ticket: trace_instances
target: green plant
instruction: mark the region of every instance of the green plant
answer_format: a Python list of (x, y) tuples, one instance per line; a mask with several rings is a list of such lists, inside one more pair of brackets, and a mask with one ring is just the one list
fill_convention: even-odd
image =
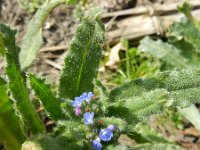
[[(115, 53), (115, 55), (117, 55), (119, 59), (116, 63), (111, 66), (108, 62), (114, 61), (110, 58), (117, 58), (114, 55), (112, 51), (110, 55), (108, 61), (107, 59), (106, 52), (103, 53), (103, 58), (101, 64), (106, 65), (108, 65), (108, 69), (107, 67), (104, 72), (99, 75), (101, 75), (100, 77), (104, 79), (105, 84), (109, 87), (109, 86), (114, 87), (124, 84), (125, 82), (129, 82), (138, 78), (145, 78), (154, 76), (156, 73), (160, 71), (160, 67), (161, 65), (160, 61), (156, 58), (153, 57), (146, 53), (140, 51), (136, 48), (131, 46), (131, 42), (128, 41), (124, 39), (122, 39), (116, 46), (120, 45), (119, 48), (119, 52)], [(111, 51), (115, 50), (114, 49), (114, 47), (113, 47)], [(110, 49), (106, 50), (109, 51), (109, 50)]]
[(138, 78), (151, 77), (157, 72), (159, 71), (160, 65), (159, 61), (158, 60), (151, 57), (150, 57), (144, 53), (133, 47), (130, 48), (128, 41), (123, 39), (122, 41), (121, 39), (122, 46), (123, 46), (125, 51), (120, 51), (119, 55), (121, 59), (120, 60), (118, 71), (119, 73), (123, 78), (122, 83), (126, 82), (130, 82), (130, 81)]
[[(6, 65), (6, 72), (7, 80), (0, 78), (0, 117), (0, 127), (3, 132), (0, 136), (0, 140), (4, 142), (8, 150), (19, 150), (22, 144), (22, 150), (33, 149), (42, 150), (89, 149), (120, 149), (128, 149), (127, 145), (119, 145), (117, 141), (120, 134), (124, 133), (133, 138), (135, 125), (143, 121), (151, 115), (160, 113), (167, 109), (179, 107), (184, 108), (199, 102), (200, 78), (200, 70), (191, 68), (177, 71), (168, 71), (160, 73), (155, 77), (144, 79), (138, 79), (127, 83), (115, 89), (108, 93), (100, 81), (96, 80), (97, 72), (101, 55), (101, 45), (104, 40), (104, 28), (99, 19), (101, 11), (97, 9), (92, 9), (89, 14), (82, 19), (82, 22), (77, 29), (69, 49), (61, 75), (59, 89), (56, 94), (52, 93), (50, 86), (45, 83), (45, 80), (33, 74), (25, 73), (23, 69), (29, 65), (26, 64), (21, 67), (19, 53), (23, 53), (24, 49), (20, 52), (20, 48), (16, 46), (15, 41), (16, 31), (11, 29), (8, 25), (0, 24), (0, 53), (5, 57)], [(55, 126), (52, 132), (46, 133), (44, 125), (35, 111), (29, 97), (29, 89), (26, 85), (30, 85), (30, 89), (34, 91), (35, 96), (39, 99), (43, 106), (47, 115), (55, 122)], [(153, 145), (149, 144), (138, 145), (133, 149), (161, 149), (165, 148), (172, 149), (183, 149), (172, 143), (162, 143)], [(52, 4), (51, 8), (65, 1), (59, 0), (53, 0), (44, 4), (43, 8), (50, 8), (46, 5)], [(37, 25), (34, 33), (40, 33), (40, 25), (45, 21), (40, 17), (35, 18)], [(99, 89), (100, 96), (94, 96), (92, 92), (95, 84)], [(35, 40), (40, 36), (31, 37), (29, 33), (33, 30), (28, 30), (27, 34), (30, 38), (26, 37), (24, 41)], [(34, 51), (29, 51), (28, 58), (31, 54), (35, 55), (35, 48)], [(49, 13), (40, 11), (41, 15), (45, 16)], [(35, 47), (27, 42), (31, 47)], [(10, 122), (15, 122), (14, 126)]]
[(191, 7), (188, 3), (184, 3), (183, 6), (178, 6), (179, 10), (183, 12), (186, 16), (179, 22), (174, 22), (170, 27), (168, 33), (168, 41), (166, 42), (161, 41), (163, 40), (154, 40), (149, 37), (146, 37), (140, 41), (140, 46), (139, 44), (138, 49), (142, 50), (143, 52), (147, 53), (156, 58), (160, 59), (163, 63), (163, 70), (176, 69), (181, 69), (189, 67), (193, 68), (198, 67), (199, 63), (198, 59), (200, 58), (200, 48), (198, 40), (200, 36), (200, 26), (199, 21), (195, 20), (192, 16), (190, 12), (191, 11)]
[[(149, 37), (145, 37), (143, 40), (142, 39), (138, 48), (139, 49), (146, 53), (150, 54), (151, 56), (156, 58), (160, 60), (163, 64), (161, 68), (163, 70), (177, 70), (185, 68), (198, 68), (199, 64), (200, 55), (199, 52), (199, 44), (198, 40), (200, 35), (200, 29), (199, 22), (192, 17), (191, 12), (191, 7), (188, 3), (184, 3), (183, 5), (178, 7), (178, 10), (185, 14), (185, 17), (179, 22), (174, 22), (169, 29), (168, 34), (168, 41), (164, 42), (160, 40), (154, 40)], [(194, 118), (199, 118), (200, 116), (199, 110), (193, 105), (192, 105), (186, 109), (182, 109), (178, 108), (180, 114), (181, 114), (186, 118), (198, 129), (200, 128), (200, 122)], [(190, 112), (190, 117), (188, 113), (188, 112)]]

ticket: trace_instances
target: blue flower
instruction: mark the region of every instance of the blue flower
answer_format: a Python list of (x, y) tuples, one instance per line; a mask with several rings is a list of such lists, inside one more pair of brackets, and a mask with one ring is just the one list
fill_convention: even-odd
[(94, 112), (88, 113), (90, 112), (86, 112), (84, 115), (84, 123), (87, 124), (93, 124), (93, 122)]
[(106, 128), (110, 130), (110, 131), (114, 131), (115, 130), (115, 126), (114, 125), (110, 125)]
[(110, 141), (113, 136), (113, 135), (112, 131), (108, 129), (103, 129), (105, 130), (101, 130), (101, 132), (99, 134), (99, 138), (103, 141)]
[(92, 97), (93, 96), (95, 95), (91, 92), (87, 92), (89, 93), (83, 93), (80, 97), (84, 100), (89, 104)]
[(93, 96), (95, 95), (91, 92), (87, 92), (89, 93), (84, 93), (80, 96), (79, 97), (75, 97), (75, 99), (71, 101), (73, 107), (80, 107), (82, 103), (84, 100), (89, 104), (92, 97)]
[(76, 107), (80, 107), (82, 103), (83, 99), (82, 101), (81, 97), (75, 97), (75, 99), (71, 101), (72, 105), (72, 106)]
[(100, 142), (100, 141), (99, 137), (98, 139), (92, 141), (94, 150), (101, 150), (102, 146)]

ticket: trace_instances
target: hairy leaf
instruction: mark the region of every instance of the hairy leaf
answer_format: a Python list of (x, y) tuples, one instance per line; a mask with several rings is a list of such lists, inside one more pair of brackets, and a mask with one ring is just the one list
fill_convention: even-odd
[(168, 97), (168, 93), (166, 90), (162, 89), (158, 89), (153, 91), (147, 92), (139, 96), (134, 96), (128, 99), (120, 100), (112, 104), (108, 107), (109, 115), (111, 115), (123, 118), (128, 122), (135, 125), (139, 122), (143, 120), (147, 117), (153, 114), (160, 113), (161, 113), (163, 109), (164, 109), (167, 102)]
[(6, 141), (5, 144), (7, 149), (10, 150), (18, 150), (21, 148), (21, 144), (24, 142), (25, 138), (21, 125), (20, 119), (16, 116), (13, 105), (12, 101), (9, 98), (6, 93), (7, 92), (6, 87), (6, 83), (0, 76), (0, 126), (1, 132), (0, 137), (0, 141)]
[[(181, 40), (179, 40), (171, 41), (171, 44), (181, 50), (181, 52), (182, 56), (186, 58), (187, 60), (187, 61), (186, 65), (191, 67), (195, 67), (197, 68), (200, 64), (200, 60), (199, 62), (200, 56), (200, 54), (195, 51), (195, 49), (191, 43), (189, 43), (183, 39)], [(176, 68), (181, 68), (178, 66), (173, 66)]]
[[(145, 52), (149, 53), (154, 57), (158, 58), (162, 61), (164, 61), (167, 66), (171, 66), (176, 69), (180, 69), (187, 67), (198, 67), (199, 65), (199, 59), (200, 57), (198, 53), (196, 53), (193, 43), (189, 43), (185, 40), (187, 39), (175, 40), (176, 41), (171, 40), (171, 41), (174, 46), (169, 45), (169, 44), (159, 41), (154, 41), (148, 38), (144, 38), (141, 43), (142, 44), (138, 47), (144, 48)], [(188, 106), (187, 99), (187, 98), (194, 103), (198, 101), (199, 100), (198, 95), (199, 88), (195, 89), (195, 88), (192, 89), (179, 91), (172, 94), (175, 98), (178, 103), (179, 101), (179, 105), (183, 107)], [(190, 12), (190, 7), (188, 4), (184, 4), (184, 6), (179, 8), (183, 11), (187, 17), (189, 17), (191, 21), (190, 22), (194, 21)], [(194, 122), (192, 118), (191, 117), (187, 117), (187, 109), (190, 109), (188, 108), (184, 109), (179, 109), (179, 112), (185, 117), (192, 123)], [(156, 43), (160, 43), (159, 47), (162, 47), (162, 49), (157, 48), (156, 51), (151, 51), (151, 45), (156, 45)], [(191, 111), (190, 115), (192, 115), (196, 116), (198, 112)], [(163, 57), (159, 57), (159, 53), (164, 54)], [(196, 126), (197, 126), (198, 122), (195, 122)], [(181, 64), (176, 62), (181, 62), (182, 66)], [(176, 24), (181, 24), (179, 23), (173, 23)], [(193, 95), (191, 100), (191, 95)], [(166, 46), (168, 45), (168, 49)], [(182, 29), (185, 30), (185, 29), (186, 28)], [(175, 32), (177, 32), (176, 29)], [(173, 30), (173, 25), (172, 28)], [(171, 51), (170, 49), (171, 46)]]
[(124, 99), (129, 98), (133, 96), (137, 96), (141, 94), (141, 93), (145, 91), (149, 91), (158, 88), (163, 88), (169, 91), (175, 91), (192, 88), (198, 88), (200, 85), (200, 70), (198, 69), (183, 69), (185, 70), (177, 71), (167, 71), (159, 73), (156, 77), (144, 79), (139, 79), (126, 83), (122, 86), (115, 89), (110, 93), (110, 100), (113, 101), (117, 100), (118, 99)]
[(37, 137), (33, 140), (28, 141), (23, 144), (22, 149), (22, 150), (26, 150), (26, 148), (31, 148), (29, 147), (35, 148), (35, 150), (41, 149), (42, 150), (67, 150), (65, 149), (73, 150), (80, 149), (84, 149), (83, 147), (88, 145), (83, 145), (83, 141), (85, 141), (81, 139), (85, 138), (86, 133), (87, 131), (84, 124), (80, 124), (79, 122), (70, 121), (70, 120), (65, 121), (61, 120), (63, 121), (58, 121), (57, 125), (54, 131), (56, 132), (56, 134), (42, 135), (41, 135)]
[(126, 84), (114, 90), (110, 94), (110, 99), (113, 103), (108, 107), (110, 114), (116, 116), (124, 118), (128, 121), (136, 124), (152, 114), (162, 112), (164, 108), (180, 106), (181, 107), (187, 107), (193, 103), (199, 102), (199, 96), (198, 92), (200, 89), (200, 70), (198, 69), (190, 70), (186, 69), (188, 70), (166, 72), (160, 73), (157, 77), (149, 79), (140, 80), (136, 80)]
[(46, 0), (45, 2), (39, 10), (38, 8), (38, 10), (30, 22), (29, 22), (26, 34), (25, 35), (22, 42), (20, 56), (19, 54), (20, 59), (21, 69), (25, 69), (26, 67), (30, 66), (32, 62), (35, 58), (39, 50), (42, 45), (43, 41), (42, 40), (42, 27), (49, 13), (56, 7), (68, 1), (64, 0)]
[(42, 137), (35, 141), (26, 141), (22, 146), (22, 150), (26, 150), (30, 149), (35, 150), (64, 150), (69, 149), (73, 150), (78, 149), (82, 149), (82, 147), (75, 143), (69, 142), (68, 143), (68, 138), (61, 136), (56, 137), (50, 136), (45, 136), (47, 137)]
[(45, 83), (44, 79), (38, 78), (34, 75), (33, 74), (29, 74), (29, 78), (30, 84), (37, 97), (39, 98), (42, 103), (44, 107), (44, 108), (51, 119), (56, 120), (63, 118), (63, 114), (60, 105), (60, 103), (56, 98), (52, 92), (49, 85), (45, 84)]
[(184, 149), (178, 146), (179, 145), (171, 144), (165, 144), (159, 143), (157, 144), (143, 144), (137, 145), (132, 148), (135, 150), (182, 150)]
[(87, 132), (87, 131), (84, 124), (80, 124), (79, 122), (69, 120), (65, 121), (62, 120), (57, 123), (57, 130), (55, 130), (58, 135), (59, 133), (59, 137), (60, 136), (66, 137), (67, 141), (72, 143), (79, 142), (77, 143), (82, 143), (82, 140), (81, 139), (85, 138), (85, 136)]
[(100, 43), (102, 43), (103, 35), (103, 28), (101, 24), (97, 21), (96, 14), (92, 14), (92, 15), (85, 18), (83, 18), (83, 20), (81, 24), (77, 29), (75, 33), (75, 35), (71, 43), (65, 62), (60, 81), (59, 93), (60, 97), (63, 97), (72, 99), (77, 96), (82, 94), (84, 92), (88, 92), (93, 91), (93, 83), (92, 83), (97, 74), (97, 70), (99, 65), (99, 61), (101, 56), (101, 50)]
[(107, 150), (128, 150), (129, 149), (128, 146), (124, 145), (116, 145), (118, 146), (109, 145), (107, 148)]
[(183, 57), (180, 53), (181, 53), (181, 51), (175, 47), (167, 43), (165, 43), (160, 40), (155, 41), (153, 40), (149, 37), (145, 37), (144, 39), (140, 41), (140, 44), (138, 48), (139, 49), (159, 59), (160, 59), (172, 67), (177, 66), (180, 68), (186, 67), (187, 59)]
[(95, 84), (99, 90), (100, 91), (100, 95), (102, 99), (107, 97), (108, 96), (108, 92), (106, 88), (101, 82), (102, 81), (96, 80)]
[(145, 139), (152, 143), (170, 143), (170, 141), (169, 141), (166, 139), (165, 139), (163, 135), (156, 131), (156, 130), (145, 123), (141, 123), (141, 124), (136, 125), (134, 129), (134, 131)]
[(29, 98), (29, 95), (28, 90), (25, 85), (24, 80), (21, 74), (19, 61), (18, 58), (20, 48), (15, 45), (15, 36), (16, 32), (15, 30), (11, 30), (8, 26), (1, 24), (0, 27), (0, 32), (2, 33), (3, 37), (4, 49), (6, 57), (7, 66), (6, 67), (6, 72), (9, 79), (9, 87), (13, 97), (16, 103), (17, 108), (20, 112), (22, 116), (26, 126), (34, 133), (36, 133), (44, 131), (44, 129), (43, 125), (35, 111), (31, 102)]

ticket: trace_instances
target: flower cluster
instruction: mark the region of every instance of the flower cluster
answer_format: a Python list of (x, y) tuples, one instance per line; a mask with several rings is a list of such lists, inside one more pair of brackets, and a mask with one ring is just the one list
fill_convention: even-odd
[(78, 117), (81, 113), (81, 106), (83, 101), (85, 100), (87, 104), (89, 104), (91, 99), (94, 95), (92, 92), (87, 92), (89, 93), (84, 93), (80, 96), (79, 97), (75, 97), (75, 99), (71, 101), (73, 107), (75, 107), (75, 113)]
[[(114, 125), (110, 125), (105, 129), (101, 130), (98, 136), (98, 138), (92, 141), (93, 147), (96, 150), (101, 150), (102, 147), (101, 142), (102, 141), (110, 141), (113, 136), (113, 131), (115, 130), (115, 126)], [(73, 107), (75, 107), (75, 113), (78, 117), (81, 113), (81, 106), (84, 100), (85, 100), (87, 104), (91, 104), (90, 103), (91, 98), (95, 95), (91, 92), (87, 93), (84, 93), (80, 96), (79, 97), (75, 97), (75, 99), (71, 101)], [(84, 120), (84, 124), (89, 125), (89, 124), (93, 125), (94, 123), (93, 119), (94, 117), (94, 112), (90, 112), (90, 111), (88, 112), (86, 111), (83, 116)]]

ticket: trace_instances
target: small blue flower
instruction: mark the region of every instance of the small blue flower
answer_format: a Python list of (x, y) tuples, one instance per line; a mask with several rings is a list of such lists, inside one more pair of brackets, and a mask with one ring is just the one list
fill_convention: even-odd
[(75, 99), (71, 101), (72, 105), (72, 106), (76, 107), (80, 107), (82, 103), (83, 100), (79, 97), (75, 97)]
[(115, 130), (115, 126), (114, 125), (110, 125), (106, 128), (110, 130), (110, 131), (114, 131)]
[(92, 141), (93, 146), (94, 150), (101, 150), (102, 146), (100, 142), (100, 141), (99, 137), (98, 139)]
[(93, 124), (93, 122), (94, 112), (88, 113), (90, 112), (86, 112), (84, 115), (84, 123), (87, 124)]
[(73, 107), (80, 107), (82, 103), (84, 100), (89, 104), (92, 97), (93, 96), (95, 95), (91, 92), (87, 92), (89, 93), (84, 93), (80, 96), (79, 97), (75, 97), (75, 99), (71, 101)]
[(105, 130), (101, 130), (101, 132), (99, 134), (99, 138), (103, 141), (110, 141), (113, 136), (113, 135), (112, 131), (108, 129), (103, 129)]
[(89, 104), (92, 97), (93, 96), (95, 95), (91, 92), (87, 92), (89, 93), (83, 93), (80, 97), (84, 100)]

